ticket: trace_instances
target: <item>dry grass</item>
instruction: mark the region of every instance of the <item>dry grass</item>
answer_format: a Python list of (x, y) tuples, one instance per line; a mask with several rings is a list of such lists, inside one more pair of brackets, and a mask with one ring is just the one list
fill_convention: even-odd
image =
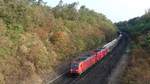
[(122, 84), (150, 84), (150, 67), (149, 69), (150, 65), (150, 53), (146, 52), (146, 50), (144, 50), (144, 49), (140, 47), (135, 47), (137, 48), (132, 49), (131, 59), (125, 71), (125, 72), (122, 77)]

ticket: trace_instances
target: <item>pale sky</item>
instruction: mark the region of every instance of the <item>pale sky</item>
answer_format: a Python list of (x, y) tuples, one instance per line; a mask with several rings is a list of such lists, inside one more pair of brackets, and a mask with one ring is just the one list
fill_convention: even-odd
[[(134, 17), (140, 16), (144, 14), (146, 10), (150, 8), (150, 0), (63, 0), (64, 3), (66, 3), (79, 2), (79, 6), (84, 5), (88, 8), (96, 11), (97, 12), (104, 14), (105, 16), (113, 22), (115, 22), (122, 21), (130, 19)], [(59, 0), (43, 0), (48, 3), (46, 4), (52, 7), (56, 6), (58, 4)]]

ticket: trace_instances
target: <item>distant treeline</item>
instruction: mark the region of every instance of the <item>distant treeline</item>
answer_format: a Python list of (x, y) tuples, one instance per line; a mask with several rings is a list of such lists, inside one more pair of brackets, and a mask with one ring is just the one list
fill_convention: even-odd
[(150, 10), (147, 10), (145, 14), (140, 17), (136, 17), (127, 21), (119, 22), (115, 24), (120, 28), (120, 29), (129, 31), (133, 34), (139, 33), (150, 30)]
[(119, 28), (124, 31), (126, 31), (130, 32), (131, 37), (137, 42), (143, 42), (139, 44), (142, 44), (140, 45), (147, 47), (145, 46), (150, 47), (150, 9), (146, 11), (145, 14), (140, 17), (136, 17), (127, 21), (125, 21), (117, 23), (116, 24), (118, 27)]

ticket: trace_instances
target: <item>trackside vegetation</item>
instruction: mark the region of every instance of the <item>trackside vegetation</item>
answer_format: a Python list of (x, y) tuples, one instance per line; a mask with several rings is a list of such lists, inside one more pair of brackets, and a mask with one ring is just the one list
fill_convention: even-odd
[(117, 23), (117, 26), (121, 29), (125, 31), (131, 32), (130, 33), (132, 41), (132, 46), (130, 59), (128, 65), (125, 70), (124, 73), (121, 78), (121, 84), (149, 84), (150, 82), (150, 51), (150, 10), (148, 10), (143, 16), (134, 18), (127, 21)]
[(0, 0), (0, 84), (41, 84), (50, 75), (57, 73), (55, 69), (59, 65), (72, 58), (76, 56), (80, 53), (100, 46), (106, 42), (111, 41), (116, 35), (117, 30), (113, 23), (102, 14), (89, 9), (82, 5), (77, 11), (76, 7), (79, 4), (75, 2), (70, 4), (65, 4), (61, 0), (56, 7), (50, 7), (46, 5), (46, 3), (41, 0)]

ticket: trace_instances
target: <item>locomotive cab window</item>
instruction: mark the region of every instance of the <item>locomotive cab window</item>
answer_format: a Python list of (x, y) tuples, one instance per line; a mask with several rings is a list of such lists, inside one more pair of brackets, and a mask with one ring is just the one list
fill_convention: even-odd
[(97, 52), (100, 51), (104, 48), (98, 48), (94, 50)]
[(71, 68), (78, 68), (78, 65), (80, 64), (75, 63), (73, 64), (71, 64)]

